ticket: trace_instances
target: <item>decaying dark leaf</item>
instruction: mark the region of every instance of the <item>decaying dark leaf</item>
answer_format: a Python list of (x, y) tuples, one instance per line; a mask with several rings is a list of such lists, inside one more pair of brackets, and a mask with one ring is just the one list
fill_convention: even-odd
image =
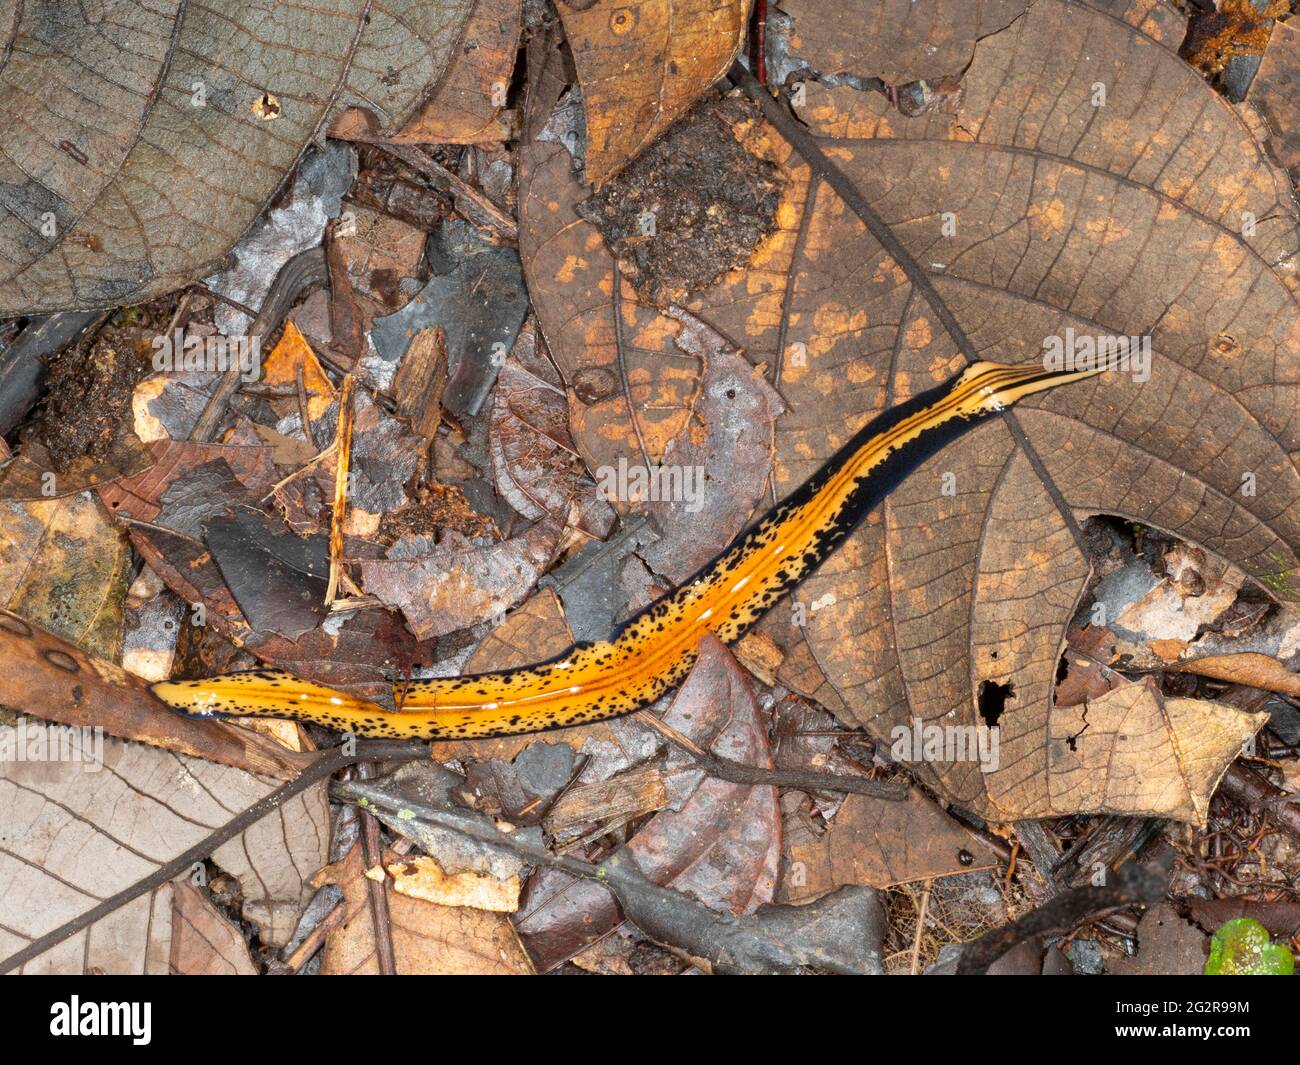
[(445, 331), (449, 358), (449, 377), (442, 401), (449, 411), (465, 415), (477, 413), (525, 319), (528, 303), (517, 251), (485, 242), (468, 223), (448, 222), (440, 228), (428, 255), (435, 275), (401, 312), (375, 319), (371, 338), (376, 352), (376, 382), (383, 388), (415, 335), (427, 326), (438, 325)]
[(282, 523), (250, 507), (237, 507), (230, 517), (216, 516), (206, 524), (205, 540), (238, 606), (254, 630), (276, 633), (291, 640), (317, 627), (329, 613), (325, 597), (329, 560), (328, 544), (323, 536), (300, 538), (291, 533)]

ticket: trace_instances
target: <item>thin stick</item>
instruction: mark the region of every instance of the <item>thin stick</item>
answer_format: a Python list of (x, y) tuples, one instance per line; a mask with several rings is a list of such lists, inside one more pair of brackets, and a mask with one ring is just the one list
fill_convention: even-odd
[(518, 239), (517, 226), (491, 199), (414, 146), (389, 143), (377, 140), (371, 142), (385, 152), (399, 159), (431, 179), (440, 187), (451, 192), (455, 198), (469, 201), (468, 207), (458, 202), (457, 207), (475, 223), (488, 225), (506, 239), (513, 241)]
[(889, 801), (906, 801), (909, 791), (908, 784), (889, 783), (837, 774), (779, 770), (754, 766), (718, 756), (700, 747), (687, 737), (651, 713), (642, 712), (637, 717), (689, 753), (708, 776), (734, 783), (756, 785), (770, 785), (808, 791), (823, 790), (862, 795)]
[(928, 913), (928, 910), (934, 879), (927, 879), (924, 884), (921, 902), (913, 944), (910, 969), (911, 975), (918, 975), (920, 970), (920, 951), (922, 938)]
[[(377, 880), (367, 877), (378, 969), (381, 975), (396, 975), (397, 971), (388, 900), (389, 879), (385, 871), (382, 879)], [(378, 819), (368, 810), (360, 809), (361, 827), (361, 839), (364, 862), (367, 870), (375, 869), (384, 870), (383, 851)], [(360, 780), (371, 780), (375, 775), (373, 762), (358, 764), (356, 777)]]
[(294, 951), (283, 959), (280, 964), (296, 973), (301, 970), (322, 946), (328, 933), (343, 923), (347, 916), (346, 907), (342, 901), (332, 908), (303, 940)]
[(334, 445), (336, 452), (336, 473), (334, 497), (331, 519), (330, 546), (330, 569), (325, 601), (327, 605), (333, 602), (337, 593), (344, 550), (343, 532), (346, 507), (352, 433), (354, 413), (353, 401), (354, 379), (350, 373), (343, 378), (339, 396), (338, 420)]

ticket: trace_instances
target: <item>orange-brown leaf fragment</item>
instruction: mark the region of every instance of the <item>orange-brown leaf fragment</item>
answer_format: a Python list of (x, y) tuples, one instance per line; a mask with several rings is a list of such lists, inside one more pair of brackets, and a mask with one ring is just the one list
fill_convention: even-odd
[(587, 117), (588, 149), (586, 175), (589, 182), (599, 186), (649, 144), (664, 129), (687, 110), (704, 90), (725, 74), (743, 44), (750, 10), (750, 0), (600, 0), (586, 5), (575, 0), (561, 0), (557, 5), (574, 58), (584, 95)]

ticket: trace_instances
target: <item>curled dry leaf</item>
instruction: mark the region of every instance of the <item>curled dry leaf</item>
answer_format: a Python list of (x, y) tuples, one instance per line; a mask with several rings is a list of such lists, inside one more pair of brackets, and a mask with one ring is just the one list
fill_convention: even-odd
[(201, 276), (226, 253), (272, 197), (305, 148), (348, 103), (361, 102), (389, 126), (404, 123), (445, 68), (473, 0), (395, 0), (382, 6), (351, 0), (325, 8), (301, 8), (265, 0), (234, 0), (219, 9), (181, 5), (118, 4), (111, 20), (86, 7), (25, 6), (0, 25), (0, 114), (14, 117), (12, 137), (0, 173), (6, 209), (0, 219), (0, 317), (44, 311), (138, 303)]
[(494, 545), (478, 546), (459, 533), (447, 531), (435, 546), (430, 536), (404, 536), (388, 550), (386, 559), (357, 561), (366, 591), (402, 611), (412, 631), (421, 639), (447, 634), (500, 616), (525, 598), (555, 557), (565, 527), (564, 516), (548, 515), (521, 535)]
[(586, 177), (597, 186), (614, 174), (691, 106), (706, 89), (725, 74), (744, 42), (751, 5), (749, 0), (630, 0), (560, 0), (557, 6), (574, 58), (586, 106), (588, 143)]
[[(96, 743), (91, 729), (63, 730), (26, 722), (20, 739), (24, 742), (62, 743), (84, 754), (79, 760), (3, 761), (0, 765), (0, 809), (6, 848), (0, 855), (0, 878), (5, 885), (5, 921), (0, 933), (0, 955), (6, 956), (143, 878), (279, 785), (278, 781), (153, 748), (109, 738)], [(244, 916), (256, 924), (268, 945), (283, 946), (312, 890), (299, 871), (318, 868), (326, 859), (329, 821), (324, 786), (320, 785), (295, 797), (213, 852), (212, 861), (240, 880)], [(113, 974), (167, 971), (171, 928), (171, 888), (169, 884), (131, 902), (23, 966), (22, 972), (85, 973), (97, 969)]]

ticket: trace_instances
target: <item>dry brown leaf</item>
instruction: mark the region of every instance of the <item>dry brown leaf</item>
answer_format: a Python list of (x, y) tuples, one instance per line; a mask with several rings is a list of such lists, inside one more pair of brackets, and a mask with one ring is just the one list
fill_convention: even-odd
[(286, 5), (267, 0), (240, 0), (218, 6), (115, 4), (109, 18), (101, 8), (25, 6), (0, 23), (0, 109), (11, 131), (0, 173), (6, 208), (0, 217), (0, 317), (32, 312), (138, 303), (182, 285), (217, 264), (276, 192), (302, 152), (350, 102), (362, 103), (388, 125), (401, 125), (445, 69), (473, 0), (391, 0), (382, 5), (350, 0), (326, 7)]
[[(394, 955), (398, 974), (493, 975), (531, 975), (533, 967), (506, 915), (467, 907), (444, 906), (389, 891), (388, 902)], [(326, 974), (373, 974), (379, 971), (375, 952), (374, 923), (370, 908), (369, 884), (358, 844), (342, 862), (326, 867), (315, 877), (318, 885), (334, 883), (344, 892), (345, 921), (327, 934), (322, 971)], [(385, 863), (400, 864), (404, 860), (392, 852), (385, 852)]]
[(171, 885), (172, 903), (169, 971), (175, 975), (258, 975), (258, 969), (253, 963), (242, 934), (202, 893), (186, 881), (176, 881)]
[(385, 560), (358, 560), (366, 591), (402, 611), (411, 630), (421, 639), (453, 632), (501, 616), (524, 599), (555, 557), (565, 526), (563, 513), (548, 515), (519, 536), (497, 544), (478, 546), (454, 531), (447, 531), (435, 546), (430, 536), (405, 536), (391, 547)]
[(587, 181), (599, 186), (633, 158), (728, 70), (744, 42), (751, 4), (749, 0), (560, 0), (557, 5), (583, 89), (587, 120)]
[(792, 48), (802, 56), (808, 56), (815, 70), (824, 75), (847, 73), (864, 78), (877, 77), (894, 86), (920, 79), (932, 79), (960, 73), (968, 64), (975, 41), (1005, 28), (1027, 8), (1032, 0), (870, 0), (864, 4), (830, 0), (782, 0), (779, 7), (796, 20)]
[(465, 25), (461, 45), (453, 51), (448, 69), (433, 96), (417, 116), (388, 140), (400, 143), (451, 143), (464, 144), (506, 141), (511, 133), (505, 110), (522, 27), (522, 0), (476, 0)]
[[(5, 900), (5, 916), (0, 933), (0, 955), (6, 956), (154, 871), (279, 785), (276, 780), (112, 738), (102, 739), (102, 751), (91, 735), (78, 748), (93, 756), (89, 761), (3, 761), (0, 765), (0, 807), (5, 847), (0, 852), (0, 880)], [(257, 924), (268, 945), (283, 946), (311, 892), (302, 871), (318, 868), (327, 856), (329, 821), (324, 784), (293, 798), (213, 853), (213, 862), (240, 880), (245, 918)], [(132, 901), (22, 967), (24, 972), (83, 973), (97, 968), (111, 974), (167, 971), (172, 900), (167, 886)], [(27, 721), (24, 737), (38, 736), (48, 745), (58, 733)]]
[(783, 881), (785, 901), (800, 903), (850, 883), (883, 888), (902, 883), (997, 868), (997, 857), (918, 789), (910, 790), (906, 802), (894, 802), (850, 794), (821, 838), (790, 844)]
[(1272, 158), (1281, 166), (1290, 168), (1300, 164), (1300, 28), (1292, 21), (1275, 25), (1247, 99), (1260, 111), (1272, 132), (1270, 147)]
[[(336, 390), (321, 366), (310, 344), (295, 324), (291, 321), (286, 323), (280, 339), (263, 362), (261, 381), (265, 385), (295, 388), (301, 372), (308, 415), (311, 420), (320, 417), (328, 410), (336, 397)], [(298, 410), (298, 400), (286, 397), (275, 400), (273, 407), (282, 415)]]
[(1242, 652), (1234, 654), (1210, 655), (1178, 663), (1177, 668), (1181, 671), (1286, 694), (1295, 697), (1300, 697), (1300, 677), (1282, 662), (1273, 657), (1255, 652)]
[(1243, 746), (1268, 720), (1268, 713), (1248, 713), (1224, 704), (1201, 699), (1165, 698), (1151, 682), (1123, 686), (1080, 705), (1056, 708), (1052, 714), (1047, 778), (1051, 813), (1070, 813), (1083, 809), (1115, 814), (1145, 814), (1205, 825), (1210, 798), (1227, 768), (1241, 752)]

